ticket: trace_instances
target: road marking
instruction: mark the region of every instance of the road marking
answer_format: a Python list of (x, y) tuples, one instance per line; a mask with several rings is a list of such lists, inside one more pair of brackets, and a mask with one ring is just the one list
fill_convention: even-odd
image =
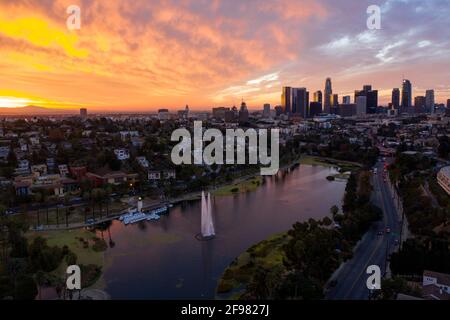
[[(345, 296), (346, 298), (351, 293), (357, 282), (358, 282), (362, 275), (366, 270), (366, 266), (373, 257), (378, 250), (385, 239), (385, 237), (381, 238), (383, 239), (379, 239), (377, 245), (374, 250), (373, 250), (371, 255), (364, 266), (363, 270), (361, 271), (353, 283), (351, 287)], [(386, 221), (387, 217), (386, 217), (388, 213), (386, 209), (385, 204), (383, 200), (383, 195), (381, 191), (381, 187), (379, 179), (374, 179), (377, 181), (377, 185), (379, 186), (381, 197), (380, 201), (382, 205), (383, 209), (383, 219), (386, 226)]]

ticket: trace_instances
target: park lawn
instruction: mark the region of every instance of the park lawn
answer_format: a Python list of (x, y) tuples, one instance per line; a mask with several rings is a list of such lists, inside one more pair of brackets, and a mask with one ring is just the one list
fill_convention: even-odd
[(103, 252), (97, 252), (92, 249), (91, 243), (88, 248), (84, 248), (82, 242), (78, 239), (81, 238), (88, 240), (92, 240), (96, 235), (96, 234), (85, 229), (76, 229), (74, 230), (51, 231), (45, 232), (28, 232), (27, 237), (30, 242), (36, 237), (40, 236), (46, 239), (49, 246), (54, 246), (63, 247), (65, 244), (71, 251), (77, 255), (77, 263), (85, 265), (94, 264), (102, 267), (104, 263), (104, 256)]
[(237, 300), (243, 292), (247, 284), (251, 281), (257, 267), (263, 267), (268, 269), (278, 266), (283, 267), (283, 262), (284, 254), (282, 247), (290, 241), (290, 236), (285, 232), (283, 233), (277, 234), (253, 246), (236, 258), (224, 272), (218, 283), (217, 292), (221, 299)]
[(239, 183), (232, 184), (219, 188), (212, 193), (216, 196), (228, 196), (241, 193), (251, 192), (255, 191), (258, 187), (262, 185), (262, 178), (261, 176), (257, 176), (246, 180)]
[[(97, 236), (95, 233), (84, 229), (76, 229), (74, 230), (51, 231), (45, 232), (28, 232), (27, 237), (30, 242), (36, 237), (40, 236), (46, 239), (49, 246), (55, 246), (62, 247), (66, 245), (77, 257), (77, 265), (82, 265), (86, 266), (91, 265), (95, 265), (101, 267), (104, 272), (105, 262), (104, 252), (100, 252), (92, 250), (92, 239)], [(103, 290), (106, 286), (106, 283), (103, 277), (103, 271), (102, 274), (96, 279), (94, 284), (89, 287), (91, 288)], [(67, 264), (65, 260), (63, 260), (60, 266), (52, 272), (56, 276), (64, 275), (67, 268)], [(89, 248), (84, 248), (83, 243), (78, 239), (82, 238), (89, 241)]]
[(353, 162), (344, 161), (326, 158), (314, 156), (305, 156), (300, 159), (300, 164), (307, 165), (317, 166), (330, 167), (338, 167), (340, 168), (340, 172), (344, 172), (353, 171), (357, 169), (361, 168), (361, 164)]

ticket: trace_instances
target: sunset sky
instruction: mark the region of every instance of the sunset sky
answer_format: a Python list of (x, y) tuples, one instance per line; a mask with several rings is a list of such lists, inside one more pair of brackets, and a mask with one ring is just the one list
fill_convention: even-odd
[[(323, 90), (326, 76), (332, 78), (334, 92), (347, 95), (366, 84), (371, 84), (380, 91), (380, 103), (387, 103), (393, 87), (400, 87), (403, 76), (413, 82), (414, 95), (424, 95), (425, 89), (435, 89), (437, 103), (450, 98), (450, 0), (156, 0), (0, 0), (0, 108), (32, 105), (60, 108), (87, 107), (91, 110), (115, 111), (119, 110), (138, 111), (166, 107), (176, 110), (187, 104), (193, 109), (208, 109), (214, 106), (228, 106), (239, 103), (243, 97), (251, 108), (261, 108), (263, 103), (280, 104), (281, 86), (307, 87), (310, 91)], [(66, 28), (67, 7), (73, 4), (81, 6), (82, 30), (70, 31)], [(382, 8), (382, 30), (368, 30), (366, 25), (368, 5), (377, 4)]]

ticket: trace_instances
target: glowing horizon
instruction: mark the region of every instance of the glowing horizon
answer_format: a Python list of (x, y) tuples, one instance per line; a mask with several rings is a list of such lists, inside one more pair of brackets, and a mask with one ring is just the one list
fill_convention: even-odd
[(283, 0), (261, 1), (208, 0), (102, 1), (90, 0), (80, 1), (82, 24), (81, 30), (69, 31), (66, 26), (67, 8), (74, 0), (30, 1), (0, 1), (0, 108), (13, 108), (31, 105), (49, 108), (76, 109), (83, 107), (98, 111), (153, 111), (159, 108), (181, 109), (187, 104), (194, 110), (203, 110), (216, 106), (239, 105), (243, 97), (251, 109), (261, 108), (264, 103), (279, 105), (282, 86), (305, 87), (311, 92), (323, 90), (326, 77), (332, 77), (334, 93), (353, 96), (353, 91), (368, 83), (379, 91), (381, 105), (390, 102), (392, 88), (400, 88), (403, 77), (412, 80), (414, 96), (425, 95), (425, 89), (435, 89), (437, 103), (445, 103), (450, 97), (450, 79), (449, 75), (450, 35), (449, 21), (450, 7), (437, 0), (384, 0), (379, 3), (382, 9), (382, 30), (368, 30), (366, 26), (367, 8), (372, 1)]

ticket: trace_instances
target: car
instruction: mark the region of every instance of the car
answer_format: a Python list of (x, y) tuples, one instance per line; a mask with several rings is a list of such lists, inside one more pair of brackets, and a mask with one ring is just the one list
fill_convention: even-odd
[(390, 227), (386, 227), (385, 231), (387, 232), (385, 233), (390, 233), (391, 231)]
[(384, 231), (380, 230), (381, 231), (378, 231), (377, 235), (380, 236), (384, 235)]
[(95, 220), (92, 218), (88, 219), (87, 219), (86, 223), (89, 225), (91, 225), (95, 224)]
[(394, 245), (397, 246), (399, 245), (399, 240), (397, 239), (394, 240)]

